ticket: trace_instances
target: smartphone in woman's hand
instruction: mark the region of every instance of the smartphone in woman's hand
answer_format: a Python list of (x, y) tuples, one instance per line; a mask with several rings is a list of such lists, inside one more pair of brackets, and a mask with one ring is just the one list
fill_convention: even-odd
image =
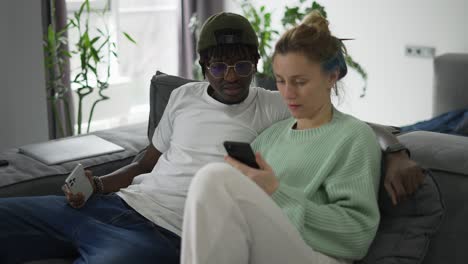
[(228, 154), (228, 155), (241, 162), (253, 168), (259, 169), (260, 168), (256, 161), (255, 155), (249, 143), (241, 142), (229, 141), (225, 141), (223, 144)]

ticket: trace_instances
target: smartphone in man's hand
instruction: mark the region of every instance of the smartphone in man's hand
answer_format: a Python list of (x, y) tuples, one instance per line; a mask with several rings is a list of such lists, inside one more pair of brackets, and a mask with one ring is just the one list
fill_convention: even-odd
[(79, 163), (70, 174), (65, 181), (65, 183), (72, 194), (78, 194), (80, 191), (83, 195), (84, 197), (84, 201), (85, 203), (88, 199), (93, 193), (93, 188), (89, 179), (86, 175), (83, 166)]
[(255, 155), (249, 143), (241, 142), (229, 141), (225, 141), (223, 144), (228, 154), (228, 155), (241, 162), (253, 168), (259, 169), (260, 168), (256, 161)]

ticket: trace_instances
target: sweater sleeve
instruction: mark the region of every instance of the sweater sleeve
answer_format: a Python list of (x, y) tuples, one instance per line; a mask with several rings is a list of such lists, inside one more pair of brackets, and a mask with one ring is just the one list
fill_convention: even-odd
[(380, 160), (381, 156), (379, 148), (372, 135), (369, 140), (356, 140), (352, 145), (340, 152), (341, 154), (336, 157), (337, 161), (336, 165), (324, 180), (321, 186), (327, 195), (326, 203), (318, 204), (310, 200), (304, 191), (288, 185), (281, 183), (272, 198), (283, 210), (293, 224), (301, 233), (306, 232), (308, 238), (306, 242), (314, 249), (329, 255), (347, 259), (359, 259), (364, 257), (375, 235), (378, 225), (380, 216), (377, 201), (377, 197), (380, 169)]

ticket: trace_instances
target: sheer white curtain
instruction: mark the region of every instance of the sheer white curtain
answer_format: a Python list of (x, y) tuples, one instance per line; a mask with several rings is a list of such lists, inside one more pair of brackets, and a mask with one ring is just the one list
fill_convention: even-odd
[[(110, 0), (110, 11), (104, 18), (96, 14), (91, 15), (91, 23), (93, 27), (102, 27), (106, 22), (111, 32), (113, 40), (117, 44), (118, 58), (111, 60), (111, 71), (110, 86), (106, 93), (111, 99), (99, 104), (96, 108), (91, 126), (91, 131), (98, 130), (147, 121), (149, 110), (149, 89), (151, 77), (159, 70), (172, 74), (178, 74), (179, 56), (178, 26), (179, 8), (178, 2), (173, 0)], [(69, 5), (68, 16), (73, 16), (73, 13), (82, 1), (78, 0), (66, 0)], [(90, 5), (98, 9), (106, 5), (107, 0), (91, 0)], [(85, 116), (94, 99), (94, 95), (90, 95), (84, 102)], [(72, 69), (79, 67), (79, 58), (75, 56), (72, 60)], [(127, 40), (122, 32), (126, 32), (136, 41), (136, 45)], [(71, 42), (76, 41), (77, 36), (70, 36)]]

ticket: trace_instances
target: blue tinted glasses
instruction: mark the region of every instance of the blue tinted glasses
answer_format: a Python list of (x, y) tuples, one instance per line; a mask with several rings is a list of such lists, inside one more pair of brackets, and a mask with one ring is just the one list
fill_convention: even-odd
[(229, 65), (223, 62), (214, 62), (210, 64), (207, 68), (210, 72), (213, 77), (216, 78), (222, 78), (226, 76), (228, 71), (229, 71), (229, 68), (233, 68), (236, 74), (241, 77), (246, 77), (253, 73), (254, 68), (254, 64), (252, 62), (248, 61), (238, 61), (233, 65)]

